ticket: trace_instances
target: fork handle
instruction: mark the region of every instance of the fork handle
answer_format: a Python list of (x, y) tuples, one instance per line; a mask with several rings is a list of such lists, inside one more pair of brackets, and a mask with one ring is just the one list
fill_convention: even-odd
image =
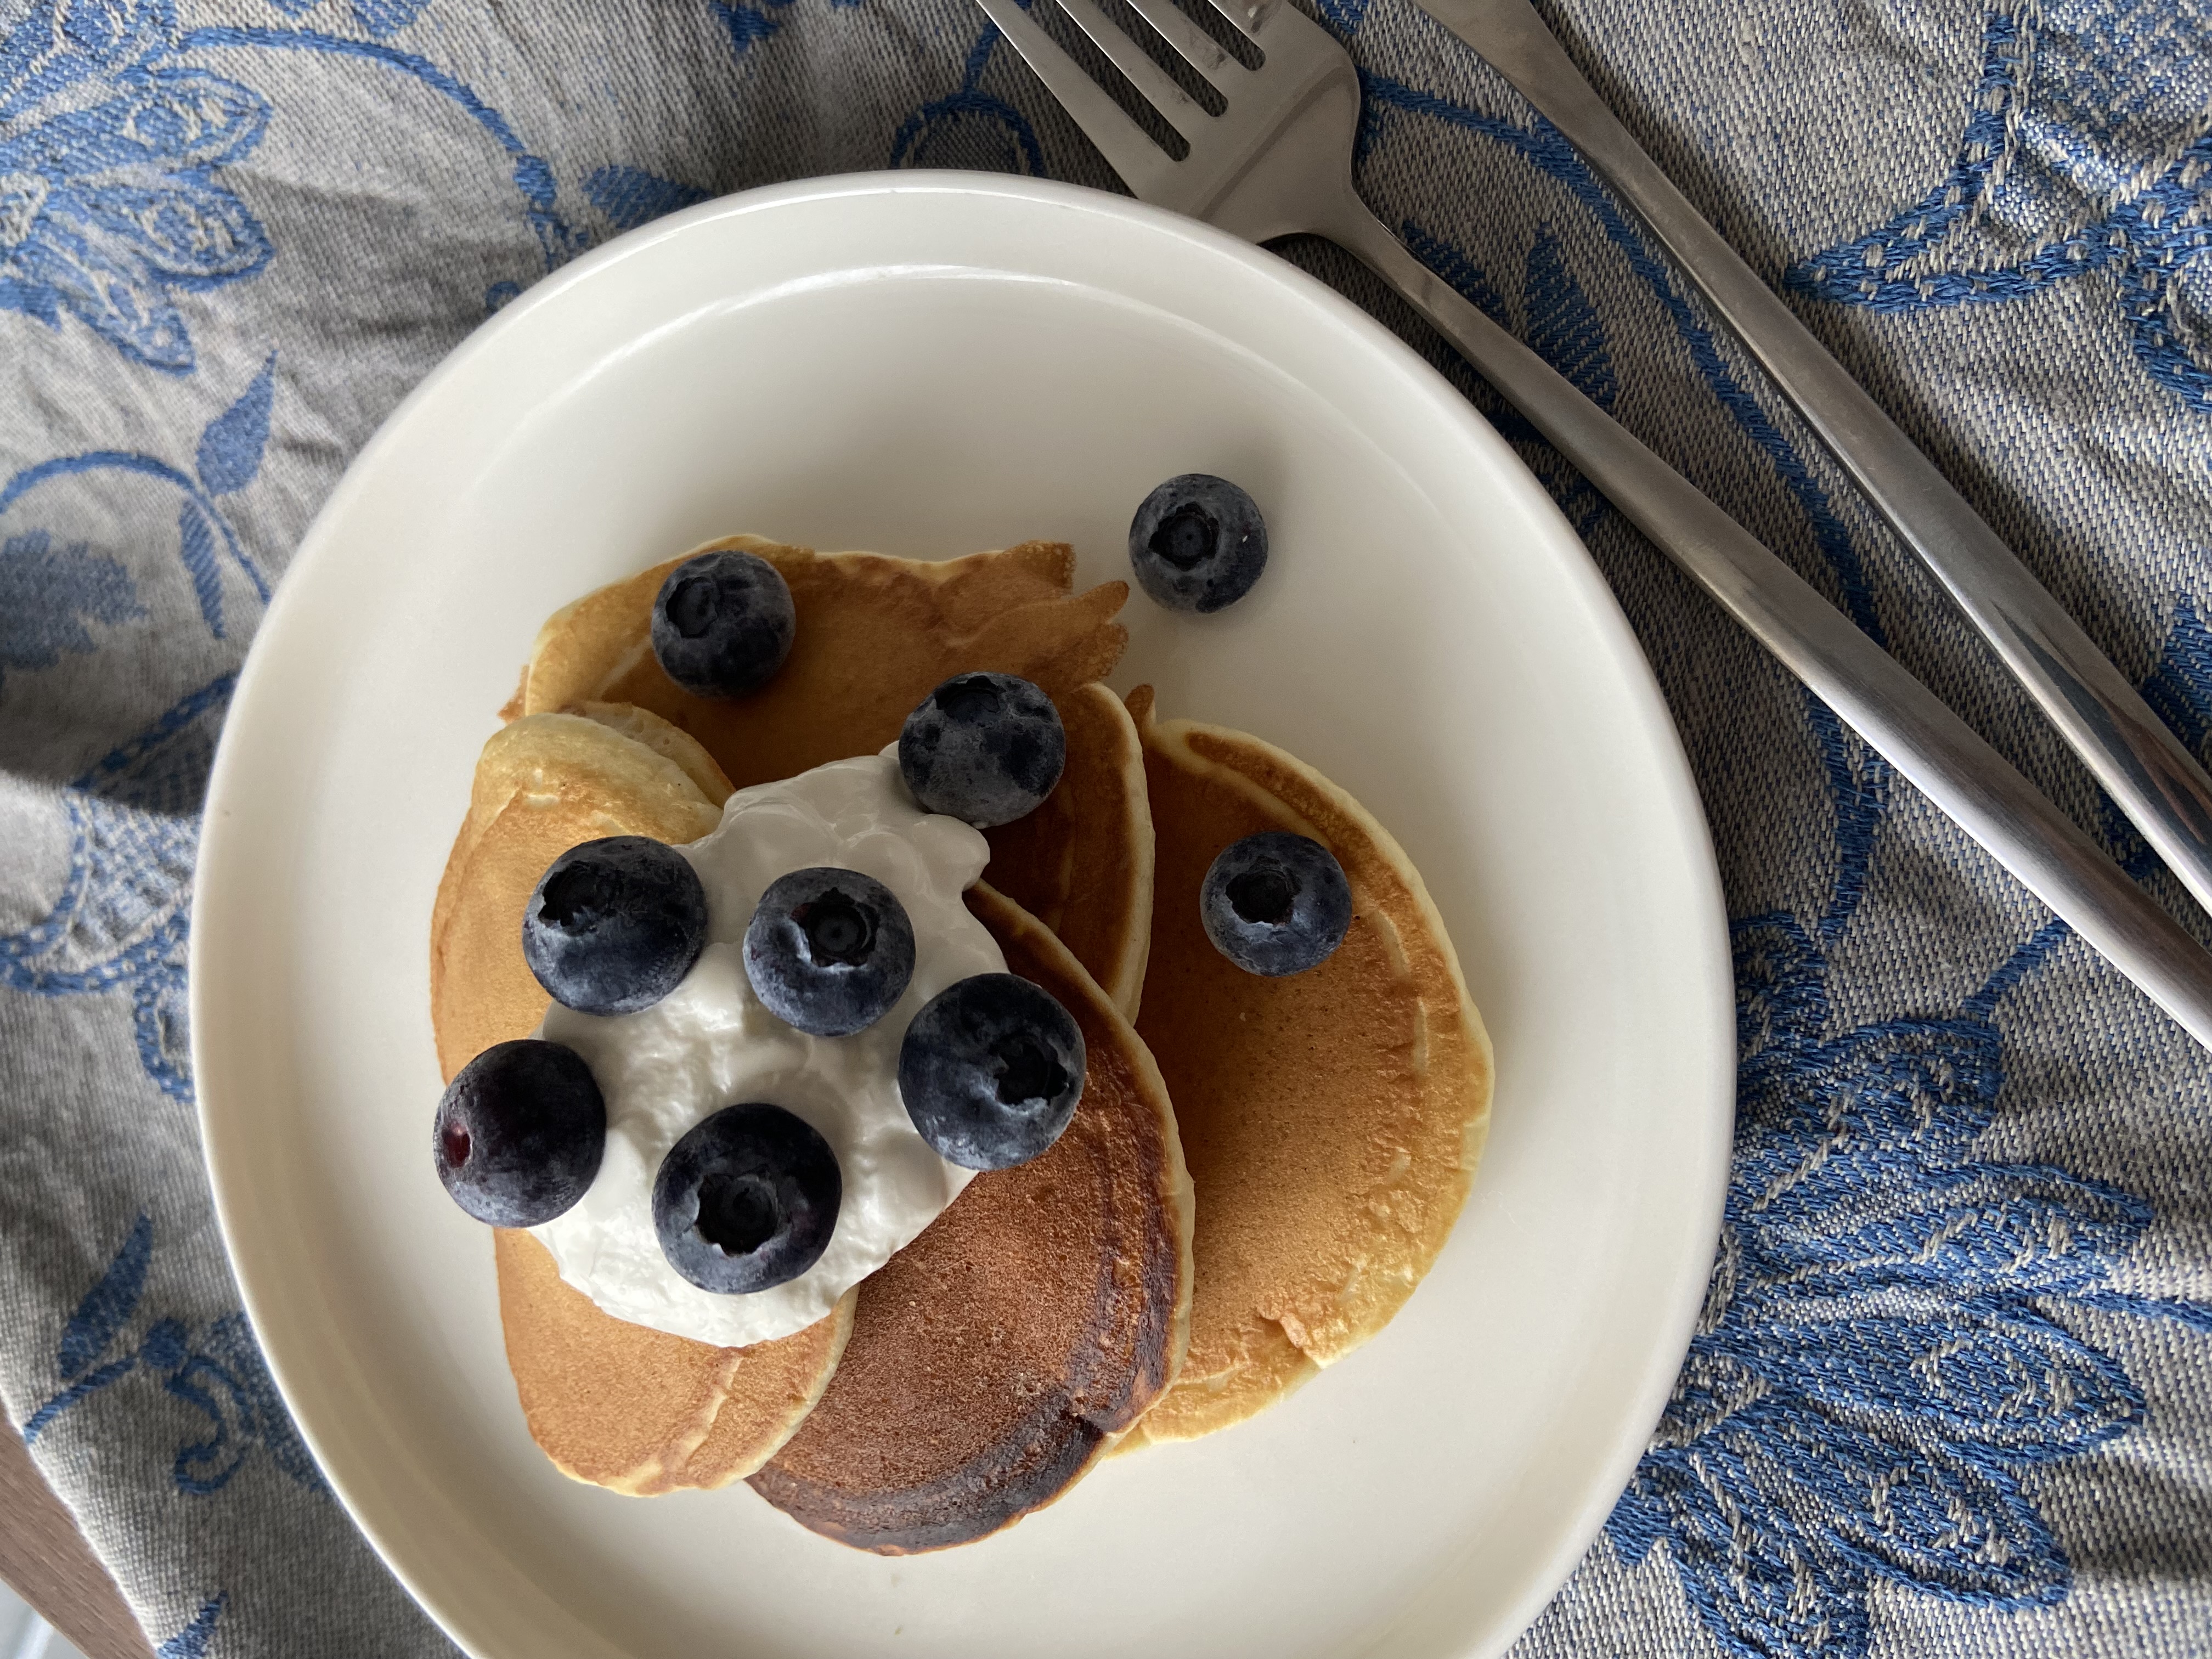
[(1798, 574), (1554, 370), (1419, 261), (1347, 187), (1325, 235), (1365, 263), (1414, 306), (1638, 527), (1902, 774), (2207, 1048), (2212, 1048), (2212, 958), (2001, 755)]
[(1829, 448), (1893, 529), (1916, 553), (2199, 903), (2212, 911), (2212, 779), (2078, 624), (1903, 432), (1662, 172), (1588, 82), (1528, 0), (1425, 0), (1435, 16), (1504, 76), (1638, 213)]

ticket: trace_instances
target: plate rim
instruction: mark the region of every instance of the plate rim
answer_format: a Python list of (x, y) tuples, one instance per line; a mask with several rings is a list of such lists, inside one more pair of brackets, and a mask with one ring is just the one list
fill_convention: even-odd
[[(1725, 898), (1711, 830), (1680, 730), (1627, 616), (1589, 551), (1539, 480), (1471, 403), (1387, 326), (1334, 289), (1267, 250), (1195, 220), (1107, 191), (1043, 179), (951, 169), (831, 173), (756, 187), (702, 203), (616, 237), (540, 280), (462, 338), (398, 404), (349, 462), (302, 532), (240, 667), (209, 778), (193, 878), (196, 912), (207, 873), (222, 867), (233, 833), (226, 827), (246, 805), (233, 779), (252, 714), (259, 708), (270, 649), (303, 583), (289, 579), (334, 556), (337, 526), (400, 435), (488, 346), (601, 271), (705, 223), (806, 203), (928, 194), (993, 197), (1130, 222), (1172, 234), (1301, 294), (1376, 350), (1441, 384), (1467, 443), (1486, 454), (1560, 531), (1562, 575), (1580, 590), (1595, 628), (1610, 639), (1613, 667), (1662, 777), (1665, 818), (1686, 842), (1684, 907), (1705, 919), (1695, 944), (1705, 981), (1710, 1028), (1693, 1038), (1706, 1052), (1705, 1108), (1697, 1122), (1705, 1152), (1680, 1209), (1717, 1246), (1730, 1165), (1735, 1097), (1734, 984)], [(362, 1511), (302, 1401), (314, 1396), (289, 1373), (257, 1285), (243, 1194), (225, 1175), (221, 1151), (229, 1133), (207, 1080), (221, 1073), (205, 1048), (216, 972), (207, 955), (212, 928), (204, 912), (194, 915), (188, 954), (188, 1007), (197, 1121), (218, 1231), (258, 1346), (288, 1412), (347, 1517), (420, 1609), (471, 1659), (504, 1659), (478, 1640), (480, 1623), (433, 1597), (408, 1563), (402, 1523)], [(1484, 1632), (1468, 1632), (1457, 1653), (1500, 1652), (1524, 1631), (1584, 1558), (1627, 1485), (1675, 1382), (1705, 1300), (1710, 1271), (1684, 1275), (1664, 1327), (1669, 1335), (1642, 1354), (1633, 1431), (1617, 1431), (1613, 1454), (1552, 1550)], [(1355, 1650), (1381, 1652), (1436, 1583), (1434, 1577)]]

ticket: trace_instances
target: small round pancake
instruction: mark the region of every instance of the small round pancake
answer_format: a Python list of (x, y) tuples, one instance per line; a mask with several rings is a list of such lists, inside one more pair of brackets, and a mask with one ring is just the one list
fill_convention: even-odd
[(1077, 1017), (1088, 1049), (1085, 1092), (1066, 1132), (1031, 1164), (980, 1175), (931, 1226), (860, 1285), (851, 1341), (828, 1390), (795, 1436), (751, 1480), (755, 1489), (812, 1531), (884, 1555), (914, 1553), (970, 1542), (1057, 1498), (1171, 1385), (1188, 1337), (1192, 1194), (1166, 1091), (1146, 1048), (1097, 985), (1046, 928), (988, 886), (977, 886), (969, 902), (1000, 943), (1010, 969), (1042, 985)]
[(1145, 977), (1152, 905), (1153, 831), (1146, 785), (1143, 753), (1133, 721), (1119, 697), (1103, 685), (1092, 682), (1055, 700), (1067, 734), (1067, 763), (1060, 781), (1042, 806), (1026, 817), (985, 832), (991, 844), (990, 883), (1054, 933), (1129, 1020), (1136, 1019)]
[[(788, 1337), (739, 1350), (714, 1347), (613, 1319), (560, 1279), (549, 1253), (525, 1231), (495, 1233), (502, 1323), (511, 1370), (532, 1435), (557, 1467), (574, 1477), (635, 1495), (725, 1484), (752, 1473), (790, 1436), (827, 1384), (850, 1330), (853, 1296), (829, 1318)], [(480, 757), (469, 811), (449, 859), (433, 920), (432, 1010), (442, 1073), (448, 1079), (484, 1047), (532, 1034), (550, 1003), (520, 956), (521, 916), (538, 879), (552, 859), (578, 842), (611, 834), (639, 834), (684, 842), (713, 830), (730, 787), (712, 760), (691, 738), (646, 711), (586, 703), (581, 712), (520, 718), (495, 734)]]
[[(495, 734), (480, 754), (472, 780), (471, 803), (434, 900), (432, 928), (433, 945), (444, 934), (467, 857), (483, 832), (520, 785), (537, 789), (548, 765), (562, 765), (564, 753), (599, 754), (600, 763), (650, 799), (685, 799), (665, 773), (618, 745), (609, 745), (558, 725), (534, 726), (517, 735), (512, 728), (514, 715), (502, 713), (510, 726)], [(732, 791), (728, 780), (706, 750), (683, 731), (649, 712), (624, 705), (591, 702), (562, 711), (615, 731), (672, 762), (710, 805), (719, 809)]]
[(531, 1434), (551, 1461), (570, 1477), (633, 1496), (652, 1496), (682, 1488), (715, 1488), (754, 1473), (788, 1439), (826, 1389), (850, 1334), (857, 1291), (848, 1292), (828, 1318), (788, 1337), (742, 1349), (712, 1346), (612, 1319), (561, 1278), (550, 1254), (527, 1231), (501, 1230), (495, 1233), (506, 1351)]
[(484, 1048), (532, 1031), (550, 1001), (521, 957), (520, 930), (528, 897), (551, 860), (572, 846), (605, 836), (641, 835), (671, 842), (687, 842), (711, 831), (720, 821), (720, 806), (677, 761), (599, 720), (580, 714), (550, 714), (520, 719), (494, 733), (479, 758), (469, 811), (457, 836), (434, 906), (431, 941), (432, 1012), (441, 1073), (448, 1079)]
[[(1351, 797), (1288, 754), (1246, 734), (1187, 721), (1156, 722), (1149, 686), (1128, 699), (1144, 747), (1158, 847), (1151, 954), (1139, 1028), (1170, 1088), (1198, 1199), (1191, 1343), (1179, 1380), (1130, 1436), (1156, 1442), (1194, 1438), (1251, 1416), (1382, 1329), (1428, 1271), (1462, 1209), (1486, 1135), (1493, 1067), (1487, 1036), (1466, 991), (1453, 948), (1419, 877), (1394, 839)], [(1200, 925), (1200, 886), (1212, 860), (1231, 842), (1262, 830), (1287, 830), (1320, 840), (1342, 864), (1353, 894), (1354, 916), (1345, 941), (1326, 962), (1301, 974), (1273, 979), (1240, 970), (1214, 949)]]
[(660, 669), (650, 647), (651, 606), (676, 559), (597, 591), (555, 614), (540, 631), (514, 704), (526, 714), (594, 704), (600, 698), (655, 712), (697, 739), (737, 787), (788, 777), (830, 761), (878, 752), (897, 738), (908, 714), (937, 685), (956, 674), (985, 669), (1016, 674), (1040, 684), (1056, 702), (1068, 733), (1068, 760), (1059, 787), (1037, 814), (990, 831), (993, 883), (1048, 922), (1127, 1016), (1133, 1017), (1141, 988), (1151, 916), (1152, 842), (1140, 752), (1125, 709), (1098, 682), (1115, 664), (1126, 643), (1127, 630), (1113, 620), (1127, 595), (1122, 581), (1073, 594), (1073, 555), (1066, 544), (1036, 542), (945, 562), (915, 561), (862, 552), (829, 555), (739, 534), (693, 550), (745, 550), (769, 561), (790, 585), (797, 616), (792, 654), (767, 688), (741, 700), (702, 699), (675, 685)]

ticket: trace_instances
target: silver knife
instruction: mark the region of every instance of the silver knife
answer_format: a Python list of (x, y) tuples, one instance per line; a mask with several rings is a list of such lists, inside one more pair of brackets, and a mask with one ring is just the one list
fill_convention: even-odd
[(1632, 207), (1822, 440), (1896, 533), (1913, 550), (2202, 907), (2212, 912), (2212, 780), (2085, 632), (1908, 438), (1666, 177), (1589, 84), (1528, 0), (1418, 0), (1425, 9), (1491, 64), (1571, 142), (1611, 187)]

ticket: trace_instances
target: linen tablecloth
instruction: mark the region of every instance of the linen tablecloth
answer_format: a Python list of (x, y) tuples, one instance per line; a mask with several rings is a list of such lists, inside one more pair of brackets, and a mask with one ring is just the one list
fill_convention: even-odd
[[(1102, 162), (965, 0), (0, 0), (0, 1398), (167, 1659), (450, 1652), (351, 1531), (270, 1388), (214, 1231), (192, 1118), (184, 978), (198, 808), (235, 672), (307, 520), (383, 416), (469, 330), (540, 276), (623, 230), (714, 194), (811, 173), (962, 166), (1112, 185)], [(1741, 1054), (1736, 1158), (1718, 1265), (1681, 1382), (1603, 1536), (1517, 1650), (1522, 1655), (2179, 1654), (2212, 1650), (2212, 1064), (1703, 600), (1377, 286), (1323, 246), (1283, 250), (1401, 328), (1505, 429), (1591, 544), (1659, 670), (1711, 816), (1734, 927)], [(1547, 17), (1662, 166), (1889, 408), (2200, 753), (2212, 726), (2212, 27), (2204, 0), (1548, 0)], [(2193, 928), (2206, 923), (1571, 148), (1407, 0), (1318, 0), (1366, 77), (1361, 188), (1424, 258), (1713, 494), (2007, 751)]]

